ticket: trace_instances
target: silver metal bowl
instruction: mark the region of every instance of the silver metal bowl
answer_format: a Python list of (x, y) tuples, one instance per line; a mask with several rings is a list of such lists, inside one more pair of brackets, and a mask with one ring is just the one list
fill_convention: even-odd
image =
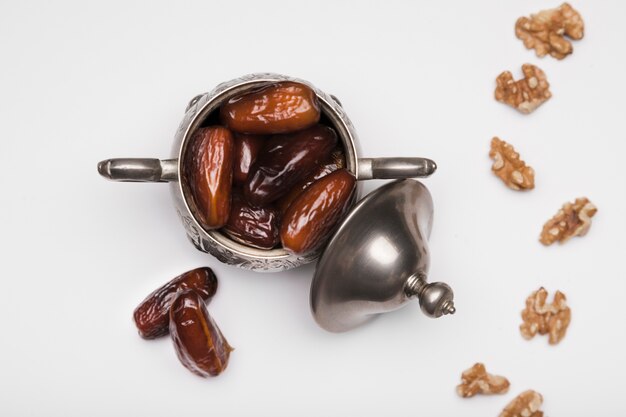
[[(187, 235), (196, 248), (204, 252), (209, 253), (222, 262), (247, 269), (266, 272), (290, 269), (316, 260), (321, 250), (303, 255), (295, 255), (281, 248), (266, 250), (254, 248), (238, 243), (216, 230), (204, 230), (197, 220), (190, 199), (189, 186), (183, 181), (178, 181), (182, 178), (184, 156), (190, 139), (203, 122), (226, 101), (233, 97), (268, 84), (284, 81), (291, 81), (305, 84), (312, 88), (320, 101), (323, 114), (337, 132), (345, 152), (347, 168), (360, 180), (373, 179), (392, 179), (430, 176), (437, 168), (433, 161), (423, 158), (359, 158), (357, 133), (352, 123), (344, 111), (339, 100), (317, 88), (309, 82), (284, 75), (269, 73), (258, 73), (245, 76), (220, 84), (211, 91), (194, 97), (188, 105), (183, 119), (175, 134), (171, 158), (163, 160), (150, 158), (120, 158), (101, 161), (98, 165), (98, 171), (105, 178), (115, 181), (150, 182), (168, 182), (177, 212), (183, 224)], [(357, 191), (352, 204), (357, 200)]]

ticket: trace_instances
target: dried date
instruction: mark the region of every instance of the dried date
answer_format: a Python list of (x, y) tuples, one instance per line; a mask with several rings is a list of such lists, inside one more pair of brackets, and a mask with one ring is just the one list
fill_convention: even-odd
[(293, 132), (307, 128), (318, 122), (320, 117), (320, 104), (313, 90), (307, 86), (299, 83), (289, 82), (282, 82), (267, 86), (255, 91), (231, 99), (221, 107), (220, 114), (223, 123), (235, 132), (255, 134), (273, 134)]
[(356, 179), (347, 169), (340, 169), (316, 181), (298, 196), (288, 209), (284, 216), (280, 232), (281, 241), (284, 248), (294, 253), (301, 254), (315, 250), (327, 239), (337, 222), (344, 214), (350, 203), (356, 184)]
[(213, 229), (221, 227), (226, 223), (230, 212), (234, 154), (234, 140), (231, 132), (226, 128), (219, 126), (215, 126), (199, 129), (193, 136), (187, 160), (187, 178), (196, 208), (197, 219), (205, 229)]
[(337, 170), (345, 167), (345, 156), (343, 150), (340, 148), (336, 148), (331, 154), (329, 158), (323, 163), (318, 165), (308, 176), (292, 187), (290, 191), (276, 202), (276, 206), (280, 213), (284, 214), (293, 201), (307, 188), (313, 183), (319, 179)]
[(258, 207), (270, 204), (289, 192), (291, 188), (310, 173), (318, 164), (329, 156), (337, 143), (337, 136), (334, 130), (329, 127), (321, 125), (317, 125), (298, 133), (272, 136), (266, 143), (252, 166), (247, 180), (243, 188), (244, 197), (251, 205)]
[(279, 217), (277, 211), (272, 207), (255, 208), (251, 206), (242, 198), (238, 194), (234, 194), (232, 202), (231, 211), (227, 224), (221, 230), (234, 240), (247, 245), (262, 249), (271, 249), (279, 243)]
[(250, 168), (264, 144), (266, 140), (265, 136), (242, 134), (234, 134), (234, 138), (235, 148), (234, 155), (233, 184), (240, 186), (246, 182)]
[(178, 294), (170, 310), (170, 321), (169, 328), (177, 355), (182, 364), (192, 372), (202, 377), (217, 376), (226, 369), (231, 351), (233, 350), (208, 312), (200, 295), (193, 290), (189, 290)]
[(211, 268), (205, 267), (201, 267), (186, 272), (178, 276), (153, 292), (135, 309), (133, 316), (135, 323), (141, 337), (148, 339), (153, 339), (167, 334), (169, 323), (169, 310), (175, 298), (177, 293), (189, 289), (194, 290), (206, 301), (213, 297), (217, 290), (218, 282), (216, 277)]

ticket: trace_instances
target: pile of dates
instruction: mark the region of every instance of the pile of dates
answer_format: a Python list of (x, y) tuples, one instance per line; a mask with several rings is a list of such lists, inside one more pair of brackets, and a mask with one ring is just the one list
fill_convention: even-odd
[(187, 183), (197, 220), (205, 230), (218, 229), (235, 241), (252, 247), (268, 250), (280, 246), (293, 253), (303, 254), (321, 247), (349, 206), (357, 180), (345, 167), (345, 156), (334, 129), (320, 123), (320, 104), (314, 92), (307, 85), (291, 82), (279, 82), (230, 99), (219, 110), (219, 124), (198, 128), (186, 149), (184, 179)]
[(133, 317), (140, 335), (145, 339), (153, 339), (170, 334), (178, 357), (182, 364), (193, 373), (203, 377), (216, 376), (226, 369), (232, 348), (228, 343), (209, 313), (205, 305), (216, 293), (218, 282), (216, 276), (210, 268), (202, 267), (187, 272), (175, 278), (153, 292), (135, 309)]

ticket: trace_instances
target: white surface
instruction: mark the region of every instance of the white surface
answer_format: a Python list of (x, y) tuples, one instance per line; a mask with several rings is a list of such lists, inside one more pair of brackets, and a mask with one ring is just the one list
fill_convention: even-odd
[[(559, 4), (555, 1), (358, 2), (204, 1), (184, 5), (171, 2), (13, 2), (0, 5), (0, 154), (2, 195), (0, 289), (0, 416), (218, 415), (223, 416), (380, 416), (495, 416), (518, 393), (531, 387), (545, 395), (544, 411), (551, 416), (626, 415), (624, 389), (626, 334), (624, 323), (626, 204), (624, 156), (626, 2), (574, 2), (587, 23), (585, 39), (574, 44), (574, 54), (564, 60), (538, 59), (513, 36), (516, 17)], [(317, 328), (309, 313), (308, 292), (313, 266), (274, 275), (261, 275), (228, 267), (197, 251), (188, 243), (164, 185), (108, 183), (96, 174), (96, 162), (109, 157), (168, 157), (174, 132), (189, 98), (225, 80), (260, 70), (299, 76), (338, 96), (360, 133), (364, 156), (420, 155), (435, 158), (440, 170), (426, 182), (436, 203), (436, 217), (431, 241), (432, 257), (431, 280), (447, 280), (455, 289), (458, 315), (433, 321), (422, 316), (416, 303), (350, 333), (335, 336)], [(220, 289), (209, 308), (234, 348), (226, 373), (208, 381), (192, 375), (178, 363), (169, 339), (147, 342), (138, 337), (131, 321), (132, 310), (145, 295), (178, 273), (207, 264), (219, 275)], [(543, 337), (527, 342), (518, 335), (519, 315), (527, 295), (541, 285), (566, 292), (574, 315), (566, 340), (554, 348)], [(528, 117), (493, 100), (494, 77), (507, 68), (518, 77), (523, 62), (539, 64), (547, 74), (555, 97)], [(536, 241), (542, 225), (565, 201), (586, 195), (600, 208), (588, 237), (546, 249)], [(490, 173), (489, 142), (494, 134), (512, 143), (537, 173), (537, 188), (529, 193), (512, 193)], [(454, 394), (462, 370), (481, 360), (488, 369), (508, 377), (512, 384), (509, 395), (462, 400)]]

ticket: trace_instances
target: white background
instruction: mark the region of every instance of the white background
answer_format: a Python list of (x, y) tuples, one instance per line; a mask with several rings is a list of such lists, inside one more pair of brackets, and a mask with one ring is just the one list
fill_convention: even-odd
[[(624, 324), (626, 204), (624, 160), (625, 141), (626, 3), (618, 1), (574, 1), (586, 23), (585, 39), (574, 43), (574, 54), (562, 61), (537, 57), (514, 36), (514, 22), (520, 16), (559, 4), (553, 1), (360, 2), (206, 1), (191, 2), (3, 2), (0, 6), (0, 162), (1, 166), (0, 267), (0, 416), (220, 415), (299, 416), (495, 416), (517, 394), (530, 387), (545, 395), (544, 411), (550, 416), (625, 415), (626, 328)], [(431, 241), (431, 280), (446, 280), (456, 291), (457, 315), (436, 320), (424, 318), (416, 303), (351, 332), (338, 335), (319, 330), (309, 313), (308, 292), (314, 266), (268, 275), (237, 270), (195, 250), (187, 240), (164, 184), (113, 184), (97, 176), (96, 162), (109, 157), (168, 157), (172, 138), (189, 99), (223, 81), (260, 70), (298, 76), (339, 97), (357, 128), (365, 156), (428, 156), (440, 165), (437, 174), (424, 181), (433, 193), (436, 215)], [(132, 310), (148, 293), (182, 271), (206, 264), (215, 269), (221, 288), (208, 308), (235, 349), (226, 373), (209, 381), (194, 376), (178, 363), (169, 338), (151, 342), (140, 340), (131, 320)], [(527, 342), (519, 335), (520, 313), (527, 295), (539, 287), (566, 292), (574, 315), (571, 326), (562, 344), (550, 347), (545, 336)], [(509, 68), (518, 77), (524, 62), (538, 64), (548, 75), (554, 97), (530, 116), (522, 115), (492, 98), (496, 75)], [(599, 208), (588, 237), (545, 248), (536, 240), (543, 224), (566, 201), (587, 195)], [(494, 134), (512, 143), (536, 172), (536, 189), (526, 193), (511, 192), (490, 172), (489, 143)], [(461, 371), (482, 360), (491, 371), (507, 376), (512, 383), (509, 395), (460, 399), (455, 393)], [(367, 183), (366, 192), (381, 184)]]

